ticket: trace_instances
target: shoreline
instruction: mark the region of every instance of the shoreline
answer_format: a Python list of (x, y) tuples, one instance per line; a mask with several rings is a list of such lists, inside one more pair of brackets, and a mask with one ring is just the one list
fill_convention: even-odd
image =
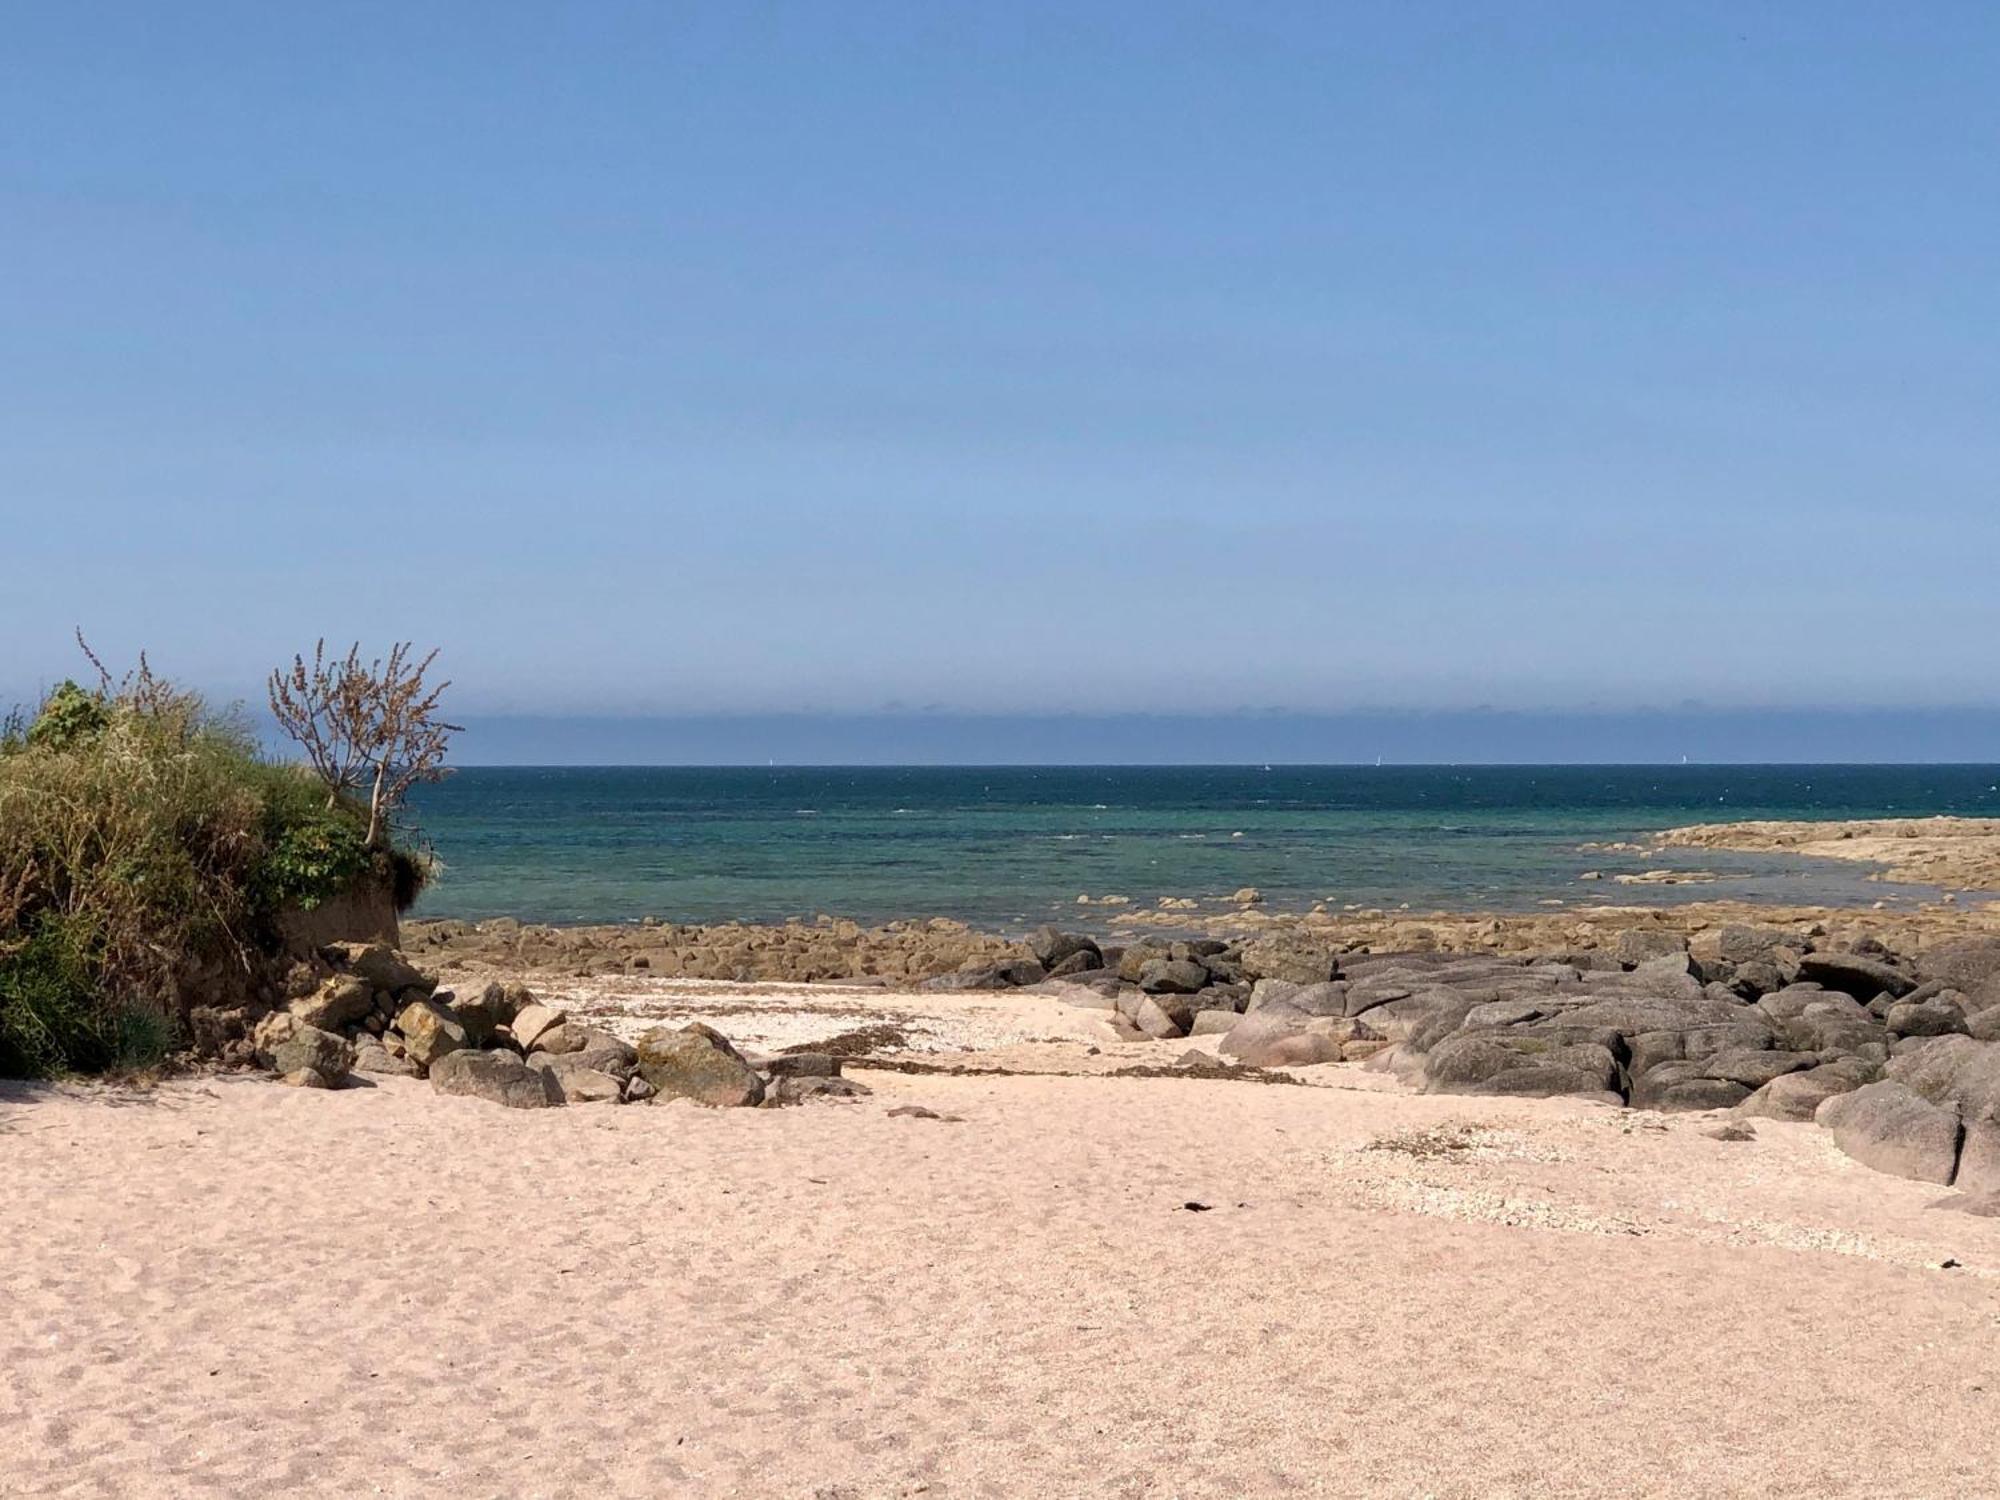
[(1801, 858), (1874, 864), (1882, 868), (1866, 878), (1968, 892), (2000, 892), (2000, 820), (1937, 816), (1920, 818), (1810, 821), (1757, 821), (1693, 825), (1662, 831), (1656, 841), (1659, 848), (1710, 849), (1746, 853), (1787, 853)]
[[(581, 977), (627, 976), (764, 983), (914, 982), (1023, 956), (1025, 939), (938, 916), (866, 926), (849, 919), (823, 916), (811, 922), (692, 924), (535, 924), (504, 918), (478, 923), (433, 919), (403, 923), (405, 948), (443, 972), (486, 971)], [(1129, 943), (1157, 937), (1240, 941), (1269, 936), (1307, 934), (1343, 954), (1418, 952), (1523, 955), (1613, 950), (1621, 934), (1638, 928), (1692, 940), (1732, 925), (1776, 926), (1843, 944), (1869, 938), (1905, 952), (1953, 939), (2000, 934), (2000, 900), (1899, 908), (1792, 906), (1739, 902), (1701, 902), (1659, 907), (1616, 905), (1577, 906), (1529, 914), (1480, 912), (1273, 913), (1254, 908), (1204, 912), (1153, 908), (1113, 916), (1093, 928), (1106, 942)]]

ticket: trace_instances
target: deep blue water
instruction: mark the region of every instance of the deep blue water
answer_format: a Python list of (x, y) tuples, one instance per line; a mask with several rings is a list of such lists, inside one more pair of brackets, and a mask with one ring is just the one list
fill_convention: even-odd
[[(1862, 881), (1863, 870), (1770, 857), (1677, 851), (1649, 858), (1577, 850), (1580, 843), (1630, 840), (1678, 823), (1754, 819), (2000, 814), (2000, 767), (1990, 766), (957, 768), (473, 768), (419, 793), (418, 820), (447, 867), (418, 914), (562, 921), (779, 919), (827, 912), (868, 921), (939, 913), (1006, 928), (1064, 913), (1081, 922), (1104, 915), (1076, 905), (1078, 893), (1123, 895), (1148, 906), (1162, 895), (1214, 898), (1255, 885), (1273, 906), (1346, 905), (1521, 910), (1545, 900), (1651, 902), (1716, 898), (1858, 901), (1915, 896)], [(1666, 866), (1714, 871), (1727, 877), (1715, 884), (1659, 888), (1577, 882), (1586, 869), (1612, 874)]]

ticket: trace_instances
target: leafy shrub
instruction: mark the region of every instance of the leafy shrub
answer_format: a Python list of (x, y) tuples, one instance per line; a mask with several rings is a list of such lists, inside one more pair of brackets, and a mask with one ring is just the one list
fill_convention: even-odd
[(366, 846), (367, 814), (343, 799), (328, 807), (326, 791), (304, 767), (268, 764), (244, 726), (151, 674), (143, 664), (139, 674), (93, 693), (67, 682), (51, 693), (27, 728), (0, 741), (0, 1075), (143, 1065), (170, 1050), (178, 1023), (192, 1004), (232, 1004), (249, 997), (280, 948), (276, 917), (286, 908), (312, 908), (350, 888), (359, 877), (409, 858)]
[(26, 744), (52, 750), (65, 750), (102, 733), (108, 725), (109, 715), (100, 697), (85, 690), (72, 680), (66, 680), (49, 694), (36, 718), (26, 732)]

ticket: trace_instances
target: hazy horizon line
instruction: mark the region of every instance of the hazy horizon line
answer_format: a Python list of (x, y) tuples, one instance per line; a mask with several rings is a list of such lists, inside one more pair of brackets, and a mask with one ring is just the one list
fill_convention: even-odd
[(1789, 710), (1712, 709), (1571, 711), (1478, 709), (1298, 714), (856, 714), (466, 715), (455, 764), (527, 766), (920, 766), (1383, 765), (1853, 765), (2000, 764), (2000, 708), (1880, 709), (1851, 707)]

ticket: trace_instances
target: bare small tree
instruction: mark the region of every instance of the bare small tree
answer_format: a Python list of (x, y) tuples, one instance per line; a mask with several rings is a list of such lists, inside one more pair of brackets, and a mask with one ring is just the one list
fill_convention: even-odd
[(314, 770), (328, 787), (330, 808), (345, 794), (366, 790), (369, 817), (366, 841), (372, 848), (385, 838), (389, 822), (415, 784), (443, 779), (450, 736), (463, 730), (437, 716), (448, 681), (429, 686), (425, 678), (437, 655), (435, 650), (415, 661), (411, 643), (395, 643), (387, 659), (362, 664), (358, 642), (343, 658), (328, 659), (323, 638), (310, 665), (297, 655), (291, 668), (273, 671), (269, 681), (270, 708), (278, 724), (303, 749)]

